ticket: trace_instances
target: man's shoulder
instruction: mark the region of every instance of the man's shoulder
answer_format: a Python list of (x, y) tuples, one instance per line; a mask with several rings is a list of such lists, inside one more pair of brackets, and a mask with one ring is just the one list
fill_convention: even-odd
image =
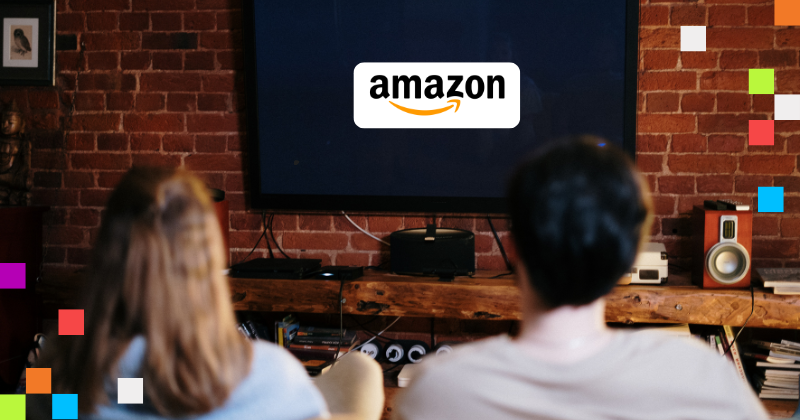
[(435, 386), (443, 381), (453, 381), (458, 382), (467, 377), (481, 375), (480, 371), (486, 368), (488, 364), (503, 364), (503, 359), (497, 357), (499, 353), (510, 341), (507, 336), (496, 336), (477, 341), (458, 345), (448, 354), (430, 356), (423, 361), (417, 374), (412, 379), (413, 383), (418, 384), (429, 382)]

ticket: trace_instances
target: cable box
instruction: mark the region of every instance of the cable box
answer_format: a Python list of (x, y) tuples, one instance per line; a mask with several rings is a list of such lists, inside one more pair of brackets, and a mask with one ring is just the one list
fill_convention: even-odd
[(302, 279), (321, 268), (321, 259), (275, 259), (257, 258), (249, 261), (231, 266), (229, 274), (230, 277), (241, 278), (285, 279)]

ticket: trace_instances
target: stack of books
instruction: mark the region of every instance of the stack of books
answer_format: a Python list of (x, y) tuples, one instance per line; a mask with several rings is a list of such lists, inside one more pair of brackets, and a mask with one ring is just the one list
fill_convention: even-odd
[(769, 350), (768, 354), (745, 352), (745, 356), (757, 359), (756, 366), (759, 370), (759, 376), (755, 379), (760, 399), (779, 399), (796, 400), (800, 399), (800, 388), (798, 384), (800, 379), (800, 343), (784, 340), (779, 343), (754, 340), (750, 343), (760, 349)]
[(765, 288), (773, 288), (773, 294), (800, 294), (800, 268), (757, 268), (756, 270)]
[(300, 327), (288, 346), (290, 352), (304, 363), (309, 374), (313, 376), (320, 373), (337, 358), (337, 348), (339, 358), (360, 343), (355, 332), (344, 330), (340, 340), (340, 329), (336, 328)]
[(702, 328), (702, 334), (694, 334), (695, 337), (708, 344), (711, 349), (716, 351), (721, 355), (725, 355), (734, 365), (741, 379), (750, 386), (750, 382), (746, 373), (742, 359), (738, 341), (734, 343), (735, 336), (732, 326), (713, 327), (709, 326)]
[(296, 316), (290, 314), (283, 318), (282, 320), (275, 323), (275, 343), (283, 347), (288, 347), (291, 341), (296, 335), (299, 329), (299, 323), (295, 317)]

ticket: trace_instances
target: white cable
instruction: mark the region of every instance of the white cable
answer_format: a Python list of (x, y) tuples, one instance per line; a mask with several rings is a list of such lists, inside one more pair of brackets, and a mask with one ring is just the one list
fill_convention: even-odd
[(356, 224), (345, 212), (346, 211), (341, 212), (348, 221), (360, 231), (365, 234), (374, 239), (388, 246), (391, 244), (387, 242), (370, 233)]
[(386, 331), (394, 325), (401, 317), (402, 316), (398, 316), (396, 319), (385, 328), (374, 336), (365, 342), (357, 346), (350, 351), (338, 359), (345, 357), (352, 352), (357, 352), (360, 348), (376, 339), (379, 335), (380, 336)]

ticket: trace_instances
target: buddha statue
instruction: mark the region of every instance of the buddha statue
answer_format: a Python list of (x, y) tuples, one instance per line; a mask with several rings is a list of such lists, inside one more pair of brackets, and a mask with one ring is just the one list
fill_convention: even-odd
[(30, 143), (25, 137), (26, 122), (15, 100), (12, 100), (5, 108), (2, 113), (2, 126), (0, 126), (0, 205), (28, 205), (30, 201), (30, 192), (32, 185), (32, 180), (30, 174), (30, 164), (31, 148)]

